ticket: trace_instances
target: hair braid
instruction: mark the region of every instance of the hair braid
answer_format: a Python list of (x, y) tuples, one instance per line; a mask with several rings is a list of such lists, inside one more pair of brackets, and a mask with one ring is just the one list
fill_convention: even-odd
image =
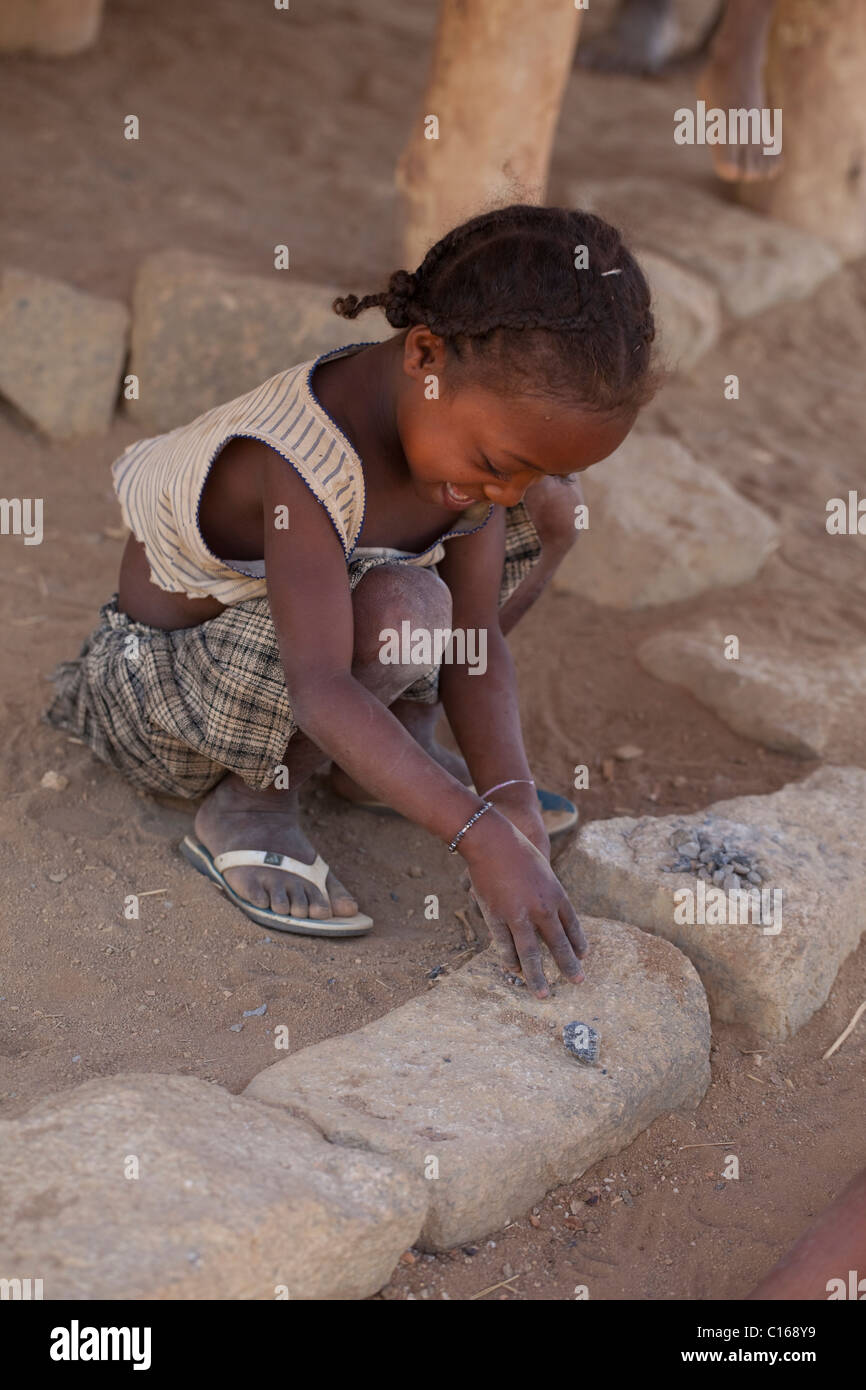
[(630, 411), (648, 399), (655, 384), (649, 369), (649, 352), (655, 333), (648, 286), (642, 271), (615, 228), (590, 212), (517, 203), (470, 219), (451, 230), (431, 247), (415, 271), (397, 270), (381, 294), (335, 299), (333, 308), (348, 319), (370, 307), (381, 306), (390, 325), (399, 330), (422, 324), (442, 338), (451, 357), (476, 380), (512, 392), (578, 399), (591, 408), (612, 411)]

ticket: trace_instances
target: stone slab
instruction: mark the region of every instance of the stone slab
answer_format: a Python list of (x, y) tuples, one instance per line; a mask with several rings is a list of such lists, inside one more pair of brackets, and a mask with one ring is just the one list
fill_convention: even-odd
[[(770, 795), (741, 797), (719, 802), (694, 815), (611, 819), (588, 823), (557, 861), (557, 874), (579, 910), (624, 919), (675, 944), (694, 961), (716, 1018), (746, 1024), (768, 1040), (783, 1040), (794, 1034), (826, 1001), (841, 963), (857, 946), (866, 925), (866, 771), (853, 767), (827, 767)], [(682, 831), (701, 832), (745, 851), (765, 866), (766, 911), (757, 922), (740, 920), (707, 924), (676, 922), (674, 893), (689, 889), (696, 897), (701, 890), (695, 875), (663, 871), (675, 857), (671, 836)], [(781, 929), (775, 932), (773, 890), (781, 892)]]
[(733, 730), (778, 751), (809, 758), (826, 756), (835, 761), (862, 753), (866, 745), (866, 645), (859, 645), (848, 651), (814, 647), (806, 651), (800, 642), (796, 651), (778, 641), (741, 637), (739, 658), (725, 658), (725, 631), (718, 625), (710, 624), (688, 631), (665, 631), (645, 640), (637, 650), (638, 661), (653, 677), (685, 687)]
[[(45, 1300), (274, 1299), (282, 1285), (292, 1300), (364, 1298), (386, 1283), (401, 1252), (413, 1243), (425, 1215), (426, 1185), (383, 1157), (329, 1145), (308, 1123), (191, 1077), (131, 1074), (92, 1081), (42, 1101), (16, 1120), (0, 1122), (0, 1264), (4, 1277), (42, 1277)], [(127, 1177), (131, 1158), (138, 1161), (138, 1177)]]
[(697, 463), (682, 443), (662, 435), (633, 432), (613, 455), (583, 475), (582, 483), (590, 520), (552, 579), (553, 589), (619, 609), (634, 609), (688, 599), (708, 589), (740, 584), (752, 579), (781, 541), (777, 523), (706, 466)]
[(736, 317), (750, 316), (781, 302), (806, 298), (843, 264), (838, 251), (820, 238), (792, 226), (746, 210), (694, 185), (637, 176), (574, 184), (571, 201), (573, 205), (591, 209), (620, 227), (630, 244), (639, 245), (675, 261), (717, 287), (725, 310)]
[[(554, 1186), (572, 1180), (601, 1158), (619, 1151), (660, 1114), (698, 1103), (709, 1081), (709, 1023), (705, 997), (696, 974), (682, 953), (646, 934), (614, 921), (583, 921), (590, 943), (586, 981), (577, 988), (559, 979), (549, 1000), (537, 1000), (522, 986), (507, 983), (489, 950), (432, 990), (357, 1032), (309, 1047), (259, 1073), (244, 1094), (309, 1118), (333, 1143), (389, 1155), (426, 1182), (431, 1207), (419, 1243), (430, 1249), (446, 1249), (490, 1233), (522, 1214)], [(568, 1054), (561, 1038), (565, 1024), (578, 1020), (601, 1033), (598, 1062), (586, 1065)], [(548, 957), (548, 980), (557, 980), (557, 971)]]
[(7, 268), (0, 278), (0, 392), (35, 425), (51, 437), (62, 440), (103, 433), (109, 428), (120, 385), (127, 344), (129, 316), (126, 306), (118, 301), (96, 297), (51, 278)]
[(666, 369), (672, 371), (690, 369), (716, 342), (721, 332), (722, 320), (720, 297), (716, 288), (705, 279), (691, 272), (668, 257), (639, 247), (634, 250), (650, 284), (653, 310), (657, 331), (657, 351)]
[(141, 262), (134, 289), (130, 371), (139, 378), (139, 399), (125, 402), (128, 415), (148, 428), (165, 431), (192, 420), (200, 414), (247, 391), (281, 371), (335, 348), (357, 342), (384, 340), (394, 333), (379, 309), (368, 310), (356, 320), (341, 319), (330, 307), (338, 289), (295, 279), (291, 270), (274, 271), (270, 277), (242, 274), (210, 258), (181, 250), (156, 253)]

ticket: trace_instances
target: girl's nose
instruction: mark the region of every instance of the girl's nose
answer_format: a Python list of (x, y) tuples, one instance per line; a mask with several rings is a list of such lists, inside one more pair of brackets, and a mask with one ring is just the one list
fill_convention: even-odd
[(523, 483), (515, 482), (508, 485), (496, 483), (486, 485), (484, 489), (485, 495), (488, 501), (507, 508), (515, 506), (521, 501), (532, 480)]

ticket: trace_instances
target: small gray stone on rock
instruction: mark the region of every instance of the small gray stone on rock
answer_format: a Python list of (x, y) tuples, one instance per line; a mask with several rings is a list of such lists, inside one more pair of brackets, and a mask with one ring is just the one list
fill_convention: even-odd
[(563, 1030), (563, 1040), (566, 1050), (582, 1062), (587, 1063), (595, 1062), (599, 1055), (599, 1035), (597, 1030), (586, 1024), (576, 1021), (567, 1024)]

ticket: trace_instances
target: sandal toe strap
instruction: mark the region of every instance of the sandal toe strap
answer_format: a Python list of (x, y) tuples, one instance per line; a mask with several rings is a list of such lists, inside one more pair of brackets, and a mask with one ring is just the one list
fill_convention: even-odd
[(329, 871), (328, 865), (319, 854), (313, 864), (305, 864), (291, 857), (274, 852), (250, 851), (228, 851), (213, 858), (214, 867), (221, 875), (226, 869), (259, 865), (276, 868), (295, 875), (314, 884), (326, 898), (325, 884)]

